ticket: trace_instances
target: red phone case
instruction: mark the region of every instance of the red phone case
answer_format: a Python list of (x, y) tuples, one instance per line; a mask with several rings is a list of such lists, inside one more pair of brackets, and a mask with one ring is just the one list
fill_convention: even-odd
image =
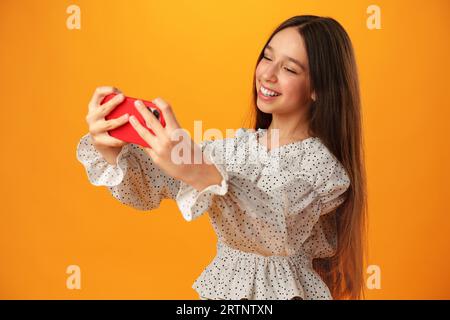
[[(134, 104), (135, 100), (141, 100), (147, 108), (149, 108), (152, 113), (155, 109), (159, 114), (159, 121), (164, 128), (166, 124), (163, 115), (161, 111), (154, 103), (140, 99), (129, 97), (125, 97), (122, 103), (116, 106), (104, 119), (108, 120), (117, 118), (128, 112), (129, 116), (134, 115), (143, 126), (149, 130), (151, 134), (156, 135), (151, 129), (146, 126), (145, 121), (141, 114), (136, 108)], [(143, 140), (130, 123), (128, 122), (123, 125), (114, 129), (108, 131), (109, 135), (120, 140), (131, 143), (138, 144), (144, 147), (150, 147), (144, 139)], [(105, 103), (113, 98), (117, 94), (113, 93), (104, 97), (104, 98), (100, 104)]]

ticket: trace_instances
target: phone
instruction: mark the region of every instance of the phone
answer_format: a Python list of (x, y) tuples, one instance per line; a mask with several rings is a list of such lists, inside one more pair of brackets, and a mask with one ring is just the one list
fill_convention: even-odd
[[(108, 120), (117, 118), (128, 112), (129, 116), (134, 115), (141, 124), (150, 131), (151, 134), (156, 135), (151, 129), (146, 126), (144, 119), (133, 103), (137, 100), (141, 100), (144, 104), (155, 116), (164, 128), (166, 125), (162, 112), (154, 103), (145, 100), (129, 97), (124, 97), (124, 100), (111, 111), (104, 119)], [(108, 134), (113, 137), (123, 141), (136, 144), (150, 148), (146, 141), (139, 135), (131, 124), (128, 122), (123, 125), (114, 129), (108, 131)], [(104, 97), (101, 103), (101, 105), (107, 102), (116, 96), (115, 92)]]

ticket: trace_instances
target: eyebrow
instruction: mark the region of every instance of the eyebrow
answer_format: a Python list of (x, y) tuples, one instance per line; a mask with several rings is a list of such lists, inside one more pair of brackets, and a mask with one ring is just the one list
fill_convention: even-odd
[[(288, 56), (284, 56), (288, 59), (287, 60), (291, 61), (295, 63), (299, 66), (304, 70), (306, 70), (305, 66), (299, 61), (298, 60)], [(273, 51), (274, 51), (272, 47), (269, 44), (268, 46), (267, 44), (266, 49)]]

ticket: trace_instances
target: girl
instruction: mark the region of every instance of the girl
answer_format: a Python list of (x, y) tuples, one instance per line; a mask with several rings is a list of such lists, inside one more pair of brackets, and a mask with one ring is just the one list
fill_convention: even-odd
[[(153, 100), (163, 112), (167, 125), (163, 128), (153, 114), (138, 102), (136, 106), (155, 136), (133, 117), (105, 121), (104, 117), (123, 100), (123, 94), (99, 107), (102, 97), (118, 89), (101, 87), (94, 93), (87, 118), (90, 132), (82, 138), (77, 148), (77, 158), (85, 166), (90, 182), (95, 185), (108, 187), (113, 196), (123, 203), (141, 210), (156, 209), (164, 198), (174, 198), (185, 220), (192, 221), (207, 211), (218, 238), (216, 256), (193, 284), (201, 299), (358, 299), (363, 297), (363, 275), (365, 227), (367, 207), (358, 75), (351, 41), (342, 26), (331, 17), (293, 16), (281, 24), (270, 36), (258, 58), (253, 85), (253, 99), (255, 114), (254, 130), (239, 128), (234, 138), (202, 142), (199, 146), (186, 139), (176, 145), (189, 143), (191, 155), (200, 150), (204, 162), (192, 164), (176, 164), (171, 157), (176, 144), (172, 141), (173, 133), (180, 127), (170, 106), (161, 99)], [(107, 131), (129, 122), (151, 148), (143, 148), (120, 141), (108, 135)]]

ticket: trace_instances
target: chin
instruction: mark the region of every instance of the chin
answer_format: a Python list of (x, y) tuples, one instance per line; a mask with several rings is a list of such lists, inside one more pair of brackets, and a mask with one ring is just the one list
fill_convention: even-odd
[(272, 106), (264, 105), (263, 103), (257, 102), (257, 106), (259, 110), (265, 113), (270, 113), (270, 115), (273, 111), (273, 107)]
[(280, 109), (278, 105), (276, 104), (267, 103), (263, 101), (257, 100), (257, 106), (260, 111), (270, 114), (275, 113)]

